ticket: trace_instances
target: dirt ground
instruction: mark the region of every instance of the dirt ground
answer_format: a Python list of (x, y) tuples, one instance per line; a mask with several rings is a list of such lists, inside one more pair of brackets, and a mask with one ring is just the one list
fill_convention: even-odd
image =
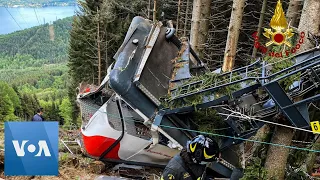
[(87, 180), (92, 180), (99, 176), (100, 175), (112, 175), (106, 171), (104, 172), (98, 172), (94, 173), (95, 170), (89, 165), (93, 161), (85, 158), (80, 158), (76, 157), (74, 158), (70, 157), (66, 157), (68, 158), (59, 162), (59, 175), (57, 176), (35, 176), (31, 177), (29, 176), (9, 177), (5, 177), (4, 174), (3, 169), (0, 176), (0, 177), (4, 179), (13, 180), (32, 180), (30, 179), (39, 180), (62, 180), (66, 179)]
[[(10, 177), (5, 177), (3, 170), (3, 162), (0, 171), (0, 178), (4, 179), (13, 180), (58, 180), (94, 180), (100, 176), (104, 176), (121, 177), (118, 170), (113, 170), (113, 165), (109, 164), (105, 164), (99, 161), (95, 161), (91, 159), (84, 157), (79, 156), (75, 157), (71, 156), (68, 153), (60, 155), (65, 159), (58, 158), (60, 159), (59, 164), (59, 176), (36, 176), (32, 177), (28, 176)], [(161, 170), (159, 169), (152, 169), (148, 168), (141, 171), (143, 171), (140, 175), (144, 174), (144, 179), (150, 179), (154, 180), (159, 178)], [(3, 157), (3, 153), (0, 154), (0, 158)], [(0, 161), (1, 164), (1, 158)]]
[[(74, 154), (73, 156), (64, 145), (59, 141), (59, 176), (18, 176), (20, 177), (13, 176), (9, 177), (4, 176), (4, 153), (3, 148), (4, 145), (3, 128), (0, 127), (0, 179), (17, 180), (32, 180), (30, 179), (39, 180), (95, 180), (96, 178), (100, 180), (98, 177), (102, 176), (106, 176), (119, 177), (123, 172), (118, 169), (114, 169), (115, 164), (106, 164), (99, 161), (96, 161), (83, 155), (82, 155), (80, 147), (76, 144), (68, 146)], [(158, 179), (161, 173), (161, 169), (148, 168), (144, 167), (137, 172), (130, 173), (135, 175), (140, 174), (143, 176), (143, 179)], [(79, 131), (64, 130), (60, 129), (59, 132), (60, 139), (72, 141), (78, 135)]]

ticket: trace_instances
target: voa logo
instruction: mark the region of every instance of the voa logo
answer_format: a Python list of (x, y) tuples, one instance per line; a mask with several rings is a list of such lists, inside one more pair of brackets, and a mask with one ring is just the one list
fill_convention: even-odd
[[(18, 157), (24, 157), (25, 155), (25, 148), (28, 141), (29, 140), (23, 140), (20, 144), (18, 140), (12, 140), (13, 145), (16, 153)], [(51, 155), (51, 154), (48, 147), (47, 142), (44, 140), (39, 140), (37, 145), (38, 147), (38, 151), (35, 157), (39, 157), (43, 155), (42, 154), (44, 154), (44, 156), (50, 157)], [(36, 146), (34, 144), (31, 144), (27, 145), (27, 151), (31, 153), (34, 153), (36, 150)]]
[(51, 175), (58, 176), (58, 164), (59, 154), (58, 150), (59, 140), (59, 126), (58, 122), (5, 122), (5, 143), (4, 174), (7, 176), (20, 176)]

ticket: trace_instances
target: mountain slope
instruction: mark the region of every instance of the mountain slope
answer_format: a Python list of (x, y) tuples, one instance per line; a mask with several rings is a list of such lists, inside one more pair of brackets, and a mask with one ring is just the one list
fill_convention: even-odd
[(0, 35), (0, 53), (3, 56), (8, 56), (12, 57), (18, 54), (26, 54), (30, 55), (36, 59), (45, 59), (50, 61), (50, 63), (66, 62), (67, 58), (67, 49), (69, 38), (69, 32), (71, 29), (72, 17), (68, 17), (61, 20), (57, 20), (51, 25), (47, 24), (40, 26), (33, 27), (25, 30), (19, 31), (6, 35)]
[(52, 25), (46, 24), (19, 31), (6, 35), (0, 35), (0, 80), (4, 81), (12, 85), (17, 86), (18, 89), (24, 93), (35, 93), (41, 97), (46, 96), (54, 94), (59, 97), (66, 95), (67, 81), (68, 80), (67, 73), (68, 69), (66, 64), (68, 59), (67, 54), (67, 49), (69, 41), (69, 31), (71, 30), (72, 16), (64, 19), (55, 21)]

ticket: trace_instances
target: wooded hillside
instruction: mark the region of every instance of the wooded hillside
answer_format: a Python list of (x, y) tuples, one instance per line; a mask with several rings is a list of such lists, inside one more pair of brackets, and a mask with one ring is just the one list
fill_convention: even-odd
[[(19, 31), (6, 35), (0, 35), (0, 80), (5, 88), (2, 92), (6, 94), (10, 93), (9, 98), (13, 95), (19, 97), (19, 101), (7, 99), (0, 102), (4, 108), (0, 117), (0, 121), (7, 120), (30, 120), (40, 106), (44, 107), (45, 111), (45, 118), (48, 120), (59, 120), (63, 125), (65, 117), (69, 118), (71, 111), (64, 111), (69, 108), (63, 104), (70, 103), (67, 97), (68, 75), (68, 70), (66, 62), (68, 61), (67, 48), (70, 37), (69, 32), (71, 29), (72, 16), (64, 19), (53, 22), (51, 25), (47, 24)], [(61, 113), (62, 111), (70, 113), (69, 114)], [(15, 91), (9, 90), (13, 87)], [(61, 105), (65, 108), (59, 109)], [(6, 98), (5, 94), (1, 98)]]

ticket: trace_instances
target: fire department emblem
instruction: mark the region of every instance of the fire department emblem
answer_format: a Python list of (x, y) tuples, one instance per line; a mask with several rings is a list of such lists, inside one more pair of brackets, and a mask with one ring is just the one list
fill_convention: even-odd
[(280, 45), (284, 44), (290, 47), (292, 46), (290, 42), (287, 40), (289, 39), (294, 35), (293, 30), (290, 28), (288, 28), (287, 20), (286, 20), (284, 12), (282, 6), (281, 0), (278, 0), (274, 15), (273, 16), (270, 22), (270, 25), (272, 29), (264, 28), (265, 33), (264, 31), (263, 35), (267, 38), (271, 40), (265, 44), (267, 47), (273, 44), (280, 46)]

